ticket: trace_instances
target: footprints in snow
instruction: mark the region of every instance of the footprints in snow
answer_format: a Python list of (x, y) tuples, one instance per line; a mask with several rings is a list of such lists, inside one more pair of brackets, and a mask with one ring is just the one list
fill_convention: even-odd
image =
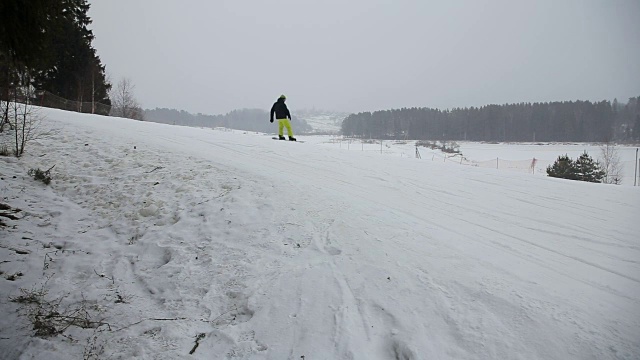
[[(330, 229), (335, 220), (331, 219), (323, 223), (323, 230), (319, 230), (313, 223), (307, 222), (302, 225), (294, 223), (284, 223), (277, 228), (277, 234), (282, 239), (282, 243), (285, 247), (284, 255), (288, 257), (293, 257), (303, 250), (314, 244), (316, 249), (329, 255), (334, 256), (342, 254), (342, 250), (333, 244), (332, 237)], [(308, 213), (306, 218), (313, 219), (319, 217), (317, 213)], [(323, 241), (318, 240), (322, 233)]]
[(306, 249), (311, 244), (313, 235), (313, 226), (309, 224), (302, 225), (293, 223), (284, 223), (277, 227), (277, 235), (281, 240), (284, 247), (284, 255), (287, 257), (293, 257), (299, 253), (300, 251)]
[(343, 252), (337, 247), (333, 246), (333, 241), (332, 243), (330, 232), (327, 230), (325, 234), (324, 249), (328, 254), (334, 256), (339, 255)]

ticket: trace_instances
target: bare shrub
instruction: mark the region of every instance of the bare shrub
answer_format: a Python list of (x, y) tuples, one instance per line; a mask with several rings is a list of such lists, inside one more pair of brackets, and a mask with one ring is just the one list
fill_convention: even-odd
[(96, 319), (99, 311), (92, 303), (83, 298), (79, 301), (63, 305), (66, 299), (66, 295), (52, 299), (48, 299), (47, 279), (43, 285), (38, 288), (26, 289), (20, 289), (21, 295), (8, 298), (12, 302), (21, 304), (20, 314), (28, 319), (31, 324), (35, 336), (42, 337), (49, 337), (62, 334), (69, 328), (73, 326), (85, 329), (96, 329), (102, 326), (109, 326), (108, 324)]
[(429, 148), (434, 150), (438, 149), (445, 153), (456, 154), (460, 154), (459, 145), (455, 142), (451, 141), (451, 142), (444, 141), (440, 142), (439, 141), (433, 142), (426, 140), (420, 140), (415, 142), (415, 146), (420, 147), (424, 147)]
[(112, 90), (110, 96), (112, 105), (111, 110), (111, 116), (114, 116), (139, 120), (144, 120), (143, 111), (135, 97), (134, 92), (135, 86), (130, 78), (123, 78), (118, 83), (116, 88)]
[[(13, 154), (17, 157), (22, 156), (28, 143), (34, 140), (46, 137), (53, 134), (56, 131), (43, 131), (41, 127), (43, 118), (37, 109), (32, 103), (35, 95), (35, 90), (31, 85), (31, 78), (29, 72), (25, 69), (18, 69), (15, 74), (16, 82), (10, 91), (6, 90), (4, 96), (8, 97), (2, 103), (2, 122), (0, 125), (0, 133), (4, 128), (5, 124), (8, 124), (13, 136)], [(5, 153), (8, 152), (8, 146), (6, 150), (1, 152)]]
[(603, 183), (620, 185), (622, 183), (621, 168), (619, 155), (615, 145), (608, 142), (601, 146), (601, 157), (600, 162), (603, 169), (605, 173)]

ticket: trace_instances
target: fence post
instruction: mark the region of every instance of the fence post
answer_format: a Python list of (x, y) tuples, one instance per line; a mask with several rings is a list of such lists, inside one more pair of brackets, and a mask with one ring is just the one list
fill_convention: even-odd
[(499, 158), (496, 158), (496, 169), (499, 169)]
[(635, 170), (634, 173), (634, 186), (636, 186), (637, 182), (638, 160), (638, 149), (637, 147), (636, 152)]

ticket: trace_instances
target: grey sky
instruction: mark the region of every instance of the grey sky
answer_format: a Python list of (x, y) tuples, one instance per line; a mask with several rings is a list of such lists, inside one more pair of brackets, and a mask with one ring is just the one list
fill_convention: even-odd
[(286, 94), (291, 109), (316, 108), (354, 112), (405, 107), (449, 108), (520, 102), (617, 99), (624, 101), (640, 92), (640, 0), (504, 0), (498, 1), (456, 0), (93, 0), (89, 14), (93, 20), (94, 44), (114, 83), (127, 76), (136, 84), (136, 96), (144, 108), (166, 107), (210, 114), (224, 113), (237, 108), (268, 108), (281, 93)]

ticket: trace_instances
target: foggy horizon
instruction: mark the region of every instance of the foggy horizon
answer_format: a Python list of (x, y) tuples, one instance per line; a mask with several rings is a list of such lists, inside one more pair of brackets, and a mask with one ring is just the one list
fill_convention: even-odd
[(547, 0), (530, 3), (514, 3), (502, 0), (479, 3), (463, 0), (441, 3), (414, 1), (355, 0), (345, 3), (334, 0), (321, 2), (286, 0), (236, 2), (232, 1), (192, 1), (186, 4), (177, 1), (114, 0), (107, 2), (91, 2), (89, 13), (95, 38), (93, 44), (114, 86), (125, 76), (135, 84), (135, 95), (143, 109), (166, 108), (213, 115), (243, 108), (268, 109), (280, 94), (286, 94), (291, 109), (318, 109), (351, 113), (415, 107), (446, 109), (502, 104), (585, 100), (627, 102), (628, 98), (640, 95), (640, 47), (634, 45), (640, 37), (640, 1), (626, 0), (613, 2), (596, 0), (555, 2)]

